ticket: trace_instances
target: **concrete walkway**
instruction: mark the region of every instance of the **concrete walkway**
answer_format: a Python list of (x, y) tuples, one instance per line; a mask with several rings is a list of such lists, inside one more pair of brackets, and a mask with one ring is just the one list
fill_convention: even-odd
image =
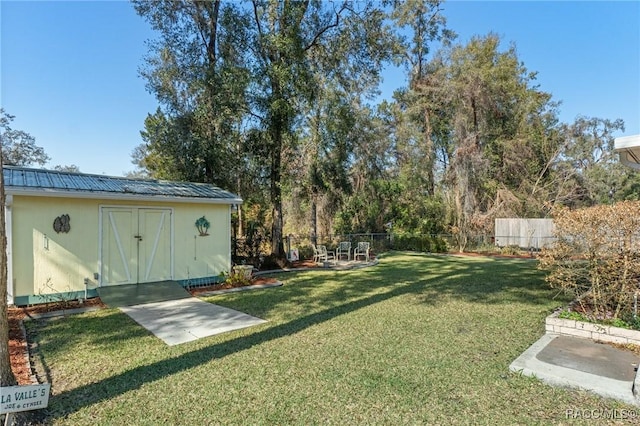
[(194, 297), (182, 299), (120, 307), (120, 309), (167, 344), (171, 346), (230, 331), (265, 323), (266, 321), (235, 310), (208, 303)]
[(550, 385), (577, 388), (587, 390), (604, 397), (616, 399), (629, 404), (640, 405), (640, 400), (636, 397), (634, 389), (640, 391), (636, 376), (640, 358), (631, 352), (587, 339), (548, 333), (543, 336), (512, 363), (509, 368), (512, 371), (535, 377)]

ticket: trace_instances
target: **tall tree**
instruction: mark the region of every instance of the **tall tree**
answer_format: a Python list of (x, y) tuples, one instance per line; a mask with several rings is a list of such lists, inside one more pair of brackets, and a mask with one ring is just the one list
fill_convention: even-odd
[(319, 45), (308, 53), (309, 66), (316, 82), (316, 91), (312, 100), (303, 105), (302, 118), (297, 131), (301, 141), (300, 149), (292, 151), (301, 158), (298, 170), (302, 170), (302, 177), (296, 174), (297, 184), (304, 189), (298, 193), (309, 201), (310, 230), (313, 240), (320, 230), (325, 233), (331, 233), (334, 215), (340, 210), (343, 195), (352, 192), (349, 180), (349, 160), (353, 153), (353, 149), (361, 135), (355, 124), (359, 115), (365, 108), (365, 102), (377, 93), (382, 63), (392, 59), (399, 49), (400, 40), (385, 22), (386, 15), (382, 10), (369, 7), (365, 13), (345, 14), (342, 20), (342, 30), (329, 33), (323, 44)]
[[(395, 97), (398, 105), (407, 119), (396, 120), (395, 124), (398, 128), (396, 142), (400, 169), (408, 168), (414, 171), (405, 170), (407, 176), (416, 176), (420, 181), (419, 186), (423, 187), (427, 194), (433, 196), (435, 188), (434, 165), (436, 157), (433, 133), (434, 107), (428, 103), (420, 100), (420, 88), (429, 82), (433, 77), (429, 69), (430, 51), (433, 44), (437, 42), (447, 45), (457, 36), (452, 31), (446, 28), (446, 20), (442, 12), (442, 0), (409, 0), (407, 1), (394, 1), (391, 17), (399, 28), (409, 33), (411, 37), (406, 37), (401, 50), (403, 63), (408, 70), (408, 87), (395, 92)], [(416, 174), (412, 154), (417, 154), (421, 157), (420, 164), (420, 173)]]
[[(162, 110), (148, 117), (144, 134), (145, 143), (134, 154), (139, 165), (155, 174), (179, 173), (230, 187), (234, 177), (243, 171), (227, 165), (255, 165), (267, 175), (271, 216), (271, 250), (277, 256), (283, 256), (282, 230), (283, 226), (282, 196), (283, 178), (283, 160), (296, 149), (302, 115), (318, 97), (318, 69), (327, 70), (331, 81), (340, 80), (340, 87), (356, 87), (370, 84), (378, 73), (380, 61), (388, 57), (388, 49), (383, 48), (388, 30), (382, 6), (371, 2), (341, 2), (257, 0), (243, 3), (184, 1), (133, 1), (137, 12), (148, 20), (161, 35), (161, 40), (150, 44), (152, 52), (142, 73), (163, 106)], [(368, 74), (341, 71), (347, 69), (369, 69)], [(182, 173), (187, 164), (193, 174)]]
[(270, 0), (266, 1), (254, 0), (253, 4), (256, 40), (253, 44), (258, 65), (255, 70), (255, 82), (260, 82), (255, 104), (263, 117), (262, 126), (270, 161), (270, 189), (272, 209), (272, 252), (277, 256), (283, 254), (282, 239), (283, 216), (282, 203), (283, 153), (295, 150), (298, 133), (294, 132), (303, 113), (309, 110), (304, 106), (318, 102), (323, 93), (319, 72), (324, 72), (323, 79), (341, 88), (347, 87), (356, 93), (362, 93), (363, 88), (377, 81), (381, 61), (388, 59), (390, 34), (384, 22), (385, 13), (372, 2), (356, 2), (346, 1), (334, 4), (317, 1), (303, 2)]
[(442, 182), (450, 205), (452, 230), (459, 236), (459, 248), (463, 251), (469, 234), (488, 232), (495, 216), (499, 214), (522, 215), (525, 211), (539, 215), (528, 208), (534, 182), (541, 183), (538, 179), (547, 179), (549, 170), (544, 171), (550, 160), (548, 146), (557, 144), (555, 107), (549, 94), (540, 91), (534, 83), (536, 74), (529, 72), (519, 60), (514, 45), (501, 52), (499, 36), (491, 34), (484, 37), (475, 37), (465, 46), (445, 46), (429, 64), (429, 78), (420, 82), (417, 90), (432, 113), (431, 126), (443, 167)]
[[(282, 172), (282, 154), (288, 140), (293, 139), (293, 127), (296, 116), (296, 100), (312, 98), (314, 90), (313, 83), (305, 58), (305, 50), (311, 47), (306, 45), (304, 23), (307, 12), (316, 13), (316, 19), (320, 19), (319, 10), (308, 3), (285, 1), (256, 1), (252, 2), (255, 31), (254, 51), (256, 60), (255, 76), (261, 75), (263, 79), (255, 81), (257, 89), (254, 104), (263, 117), (259, 125), (263, 132), (263, 139), (268, 157), (270, 198), (272, 211), (271, 244), (271, 252), (278, 257), (284, 255), (283, 237), (282, 192), (281, 184)], [(322, 36), (312, 29), (311, 36)]]
[[(0, 172), (0, 386), (11, 386), (16, 384), (16, 379), (12, 371), (9, 350), (9, 330), (7, 305), (8, 289), (7, 262), (7, 242), (5, 222), (5, 209), (6, 201), (4, 183), (4, 174)], [(0, 151), (0, 170), (2, 170), (4, 155)]]
[(435, 43), (447, 42), (455, 35), (446, 29), (441, 7), (442, 2), (437, 0), (407, 0), (389, 2), (389, 19), (398, 35), (392, 46), (395, 63), (404, 65), (408, 72), (407, 82), (409, 86), (394, 92), (394, 102), (384, 102), (374, 109), (357, 113), (369, 124), (357, 126), (358, 140), (354, 144), (350, 172), (354, 193), (348, 195), (348, 201), (340, 214), (338, 225), (342, 232), (386, 231), (385, 225), (392, 223), (395, 231), (435, 233), (438, 228), (433, 216), (442, 216), (435, 193), (435, 152), (432, 111), (425, 102), (420, 102), (419, 85), (431, 77), (428, 68), (430, 50)]
[(248, 42), (245, 26), (246, 17), (233, 3), (223, 6), (221, 0), (209, 1), (156, 1), (134, 0), (133, 4), (137, 13), (146, 19), (159, 34), (159, 39), (148, 42), (150, 51), (140, 74), (147, 80), (147, 89), (155, 94), (162, 106), (156, 113), (147, 117), (142, 135), (144, 143), (133, 152), (134, 161), (153, 176), (167, 178), (207, 182), (230, 188), (235, 187), (238, 161), (237, 130), (246, 112), (245, 92), (249, 76), (243, 61)]
[(307, 115), (299, 136), (300, 142), (287, 162), (286, 171), (290, 187), (289, 196), (296, 201), (298, 212), (292, 211), (287, 217), (294, 217), (299, 214), (301, 200), (309, 203), (308, 215), (304, 224), (314, 243), (318, 234), (330, 234), (332, 230), (333, 217), (338, 210), (344, 193), (351, 192), (348, 176), (348, 159), (357, 136), (354, 130), (355, 113), (353, 109), (353, 97), (341, 90), (326, 85), (319, 88), (319, 94)]
[[(10, 127), (14, 117), (6, 113), (4, 109), (0, 109), (0, 386), (12, 386), (16, 384), (16, 379), (11, 368), (11, 360), (9, 354), (9, 324), (7, 300), (8, 293), (7, 270), (7, 234), (5, 216), (6, 199), (4, 185), (4, 164), (5, 152), (12, 153), (15, 163), (26, 165), (36, 162), (46, 162), (46, 156), (43, 149), (35, 145), (35, 139), (27, 133), (21, 130), (15, 130)], [(33, 158), (23, 153), (16, 154), (16, 147), (27, 148), (25, 152), (33, 154)]]

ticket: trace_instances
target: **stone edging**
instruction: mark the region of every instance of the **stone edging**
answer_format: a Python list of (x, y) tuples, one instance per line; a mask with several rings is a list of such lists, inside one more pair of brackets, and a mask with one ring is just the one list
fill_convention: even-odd
[(558, 318), (560, 311), (557, 311), (547, 317), (545, 323), (545, 328), (547, 333), (551, 333), (591, 339), (597, 341), (620, 344), (629, 344), (640, 345), (640, 331), (627, 329), (606, 325), (584, 322), (575, 320)]
[(29, 342), (27, 338), (27, 334), (26, 329), (24, 325), (24, 321), (22, 319), (18, 321), (23, 341), (24, 359), (25, 365), (29, 366), (30, 376), (30, 380), (31, 384), (39, 384), (37, 377), (35, 373), (34, 368), (31, 361), (31, 351), (29, 347)]

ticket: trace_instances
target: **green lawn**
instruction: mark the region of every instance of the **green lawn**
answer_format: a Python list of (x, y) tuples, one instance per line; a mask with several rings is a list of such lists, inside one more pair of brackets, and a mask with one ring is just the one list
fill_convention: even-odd
[(351, 271), (316, 271), (282, 274), (283, 287), (211, 297), (206, 300), (266, 319), (266, 324), (169, 348), (118, 310), (112, 309), (41, 323), (27, 323), (37, 342), (40, 365), (53, 385), (49, 409), (51, 424), (94, 424), (293, 424), (535, 424), (566, 423), (566, 410), (619, 409), (630, 407), (583, 392), (558, 389), (508, 371), (509, 364), (544, 333), (544, 317), (566, 301), (555, 299), (533, 261), (394, 253), (385, 255), (377, 267)]

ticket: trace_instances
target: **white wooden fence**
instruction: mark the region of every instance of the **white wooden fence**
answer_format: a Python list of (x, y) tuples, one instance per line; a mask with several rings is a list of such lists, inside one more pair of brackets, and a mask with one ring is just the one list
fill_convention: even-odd
[(499, 219), (495, 219), (495, 245), (501, 247), (512, 246), (516, 246), (527, 249), (540, 249), (552, 243), (555, 239), (553, 234), (554, 230), (553, 220), (540, 218), (533, 219), (513, 218), (503, 218)]

